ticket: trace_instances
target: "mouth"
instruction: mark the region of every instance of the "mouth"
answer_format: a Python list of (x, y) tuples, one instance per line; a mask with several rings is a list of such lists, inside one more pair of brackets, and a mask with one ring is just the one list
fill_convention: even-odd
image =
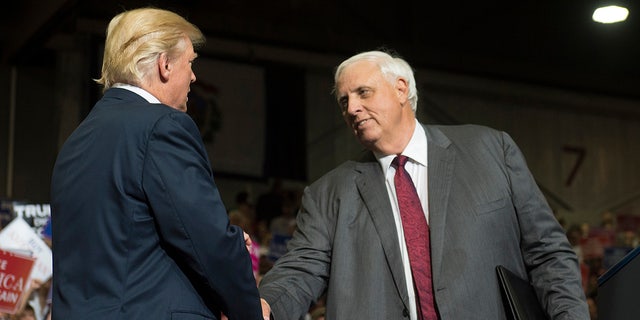
[(366, 125), (367, 122), (371, 120), (372, 119), (362, 119), (364, 120), (354, 121), (353, 126), (356, 130)]

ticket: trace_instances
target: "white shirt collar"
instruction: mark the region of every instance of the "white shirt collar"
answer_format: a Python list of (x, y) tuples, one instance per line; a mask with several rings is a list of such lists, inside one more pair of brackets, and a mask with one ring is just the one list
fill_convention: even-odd
[[(409, 157), (412, 162), (425, 166), (427, 166), (427, 141), (426, 134), (423, 127), (416, 118), (416, 125), (412, 136), (408, 144), (401, 153), (403, 155)], [(396, 156), (395, 154), (389, 155), (385, 155), (374, 153), (383, 170), (386, 177), (387, 169), (390, 167), (391, 163)]]
[(150, 103), (160, 104), (161, 103), (157, 98), (147, 91), (139, 87), (128, 84), (122, 83), (115, 83), (112, 87), (125, 89), (135, 93), (141, 96), (142, 97)]

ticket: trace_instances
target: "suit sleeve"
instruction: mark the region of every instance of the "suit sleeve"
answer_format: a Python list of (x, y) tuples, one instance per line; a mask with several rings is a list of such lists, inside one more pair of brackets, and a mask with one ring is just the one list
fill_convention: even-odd
[(502, 138), (506, 167), (510, 181), (514, 205), (516, 209), (522, 237), (521, 248), (530, 278), (537, 289), (539, 298), (552, 319), (589, 319), (589, 314), (580, 278), (580, 272), (576, 255), (572, 249), (561, 226), (557, 221), (528, 168), (522, 153), (508, 134), (502, 132)]
[(245, 246), (242, 229), (229, 224), (227, 212), (214, 182), (207, 155), (196, 125), (186, 113), (172, 113), (161, 118), (156, 124), (149, 138), (145, 158), (143, 172), (143, 188), (154, 213), (163, 246), (189, 278), (194, 286), (209, 306), (226, 314), (230, 320), (237, 319), (262, 319), (259, 298), (255, 280), (252, 272), (250, 256)]

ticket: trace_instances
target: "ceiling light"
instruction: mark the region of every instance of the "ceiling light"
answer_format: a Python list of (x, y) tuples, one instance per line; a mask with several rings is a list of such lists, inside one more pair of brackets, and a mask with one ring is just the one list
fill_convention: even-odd
[(592, 16), (593, 20), (597, 22), (607, 24), (611, 23), (615, 23), (623, 21), (628, 17), (629, 12), (627, 8), (616, 6), (609, 6), (605, 7), (601, 7), (595, 10)]

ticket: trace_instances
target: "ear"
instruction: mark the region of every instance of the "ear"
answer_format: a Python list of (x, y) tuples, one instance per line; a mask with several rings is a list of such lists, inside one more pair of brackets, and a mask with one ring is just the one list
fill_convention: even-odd
[(409, 88), (407, 80), (403, 78), (399, 77), (396, 81), (395, 89), (401, 104), (403, 104), (408, 100)]
[(168, 58), (167, 53), (161, 53), (158, 58), (157, 61), (157, 65), (158, 73), (160, 77), (163, 82), (167, 80), (170, 74), (171, 70), (171, 65)]

